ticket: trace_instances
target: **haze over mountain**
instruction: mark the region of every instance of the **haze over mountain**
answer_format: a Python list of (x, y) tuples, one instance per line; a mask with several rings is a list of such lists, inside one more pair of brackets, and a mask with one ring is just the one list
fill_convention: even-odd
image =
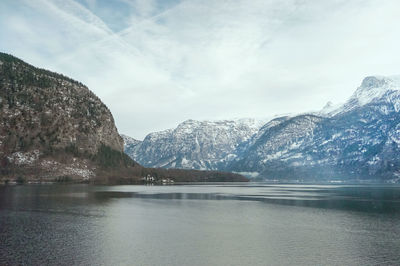
[(344, 180), (353, 179), (378, 179), (393, 182), (400, 181), (400, 76), (371, 76), (365, 78), (349, 100), (334, 109), (330, 103), (320, 112), (280, 117), (273, 119), (261, 127), (248, 127), (237, 121), (223, 121), (213, 122), (185, 121), (175, 129), (150, 134), (142, 141), (136, 141), (131, 145), (125, 136), (125, 151), (133, 158), (146, 166), (175, 167), (194, 169), (212, 169), (245, 172), (250, 176), (258, 176), (259, 178), (315, 180), (334, 179)]

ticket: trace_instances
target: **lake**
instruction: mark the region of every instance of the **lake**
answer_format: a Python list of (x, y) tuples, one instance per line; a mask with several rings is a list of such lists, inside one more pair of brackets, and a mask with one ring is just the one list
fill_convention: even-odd
[(31, 265), (245, 265), (400, 265), (400, 186), (368, 185), (291, 185), (257, 183), (195, 184), (167, 186), (102, 186), (80, 185), (38, 185), (0, 186), (0, 265), (26, 264)]

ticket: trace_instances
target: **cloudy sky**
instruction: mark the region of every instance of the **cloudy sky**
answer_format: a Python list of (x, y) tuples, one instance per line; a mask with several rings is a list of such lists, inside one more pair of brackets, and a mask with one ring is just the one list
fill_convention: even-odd
[(336, 103), (345, 101), (361, 82), (362, 78), (369, 75), (389, 75), (400, 74), (400, 1), (393, 0), (228, 0), (44, 0), (0, 0), (0, 50), (14, 55), (34, 65), (65, 74), (84, 83), (106, 103), (113, 113), (119, 132), (140, 139), (150, 132), (173, 127), (187, 119), (227, 119), (241, 117), (269, 117), (276, 114), (302, 112), (321, 109), (328, 100)]

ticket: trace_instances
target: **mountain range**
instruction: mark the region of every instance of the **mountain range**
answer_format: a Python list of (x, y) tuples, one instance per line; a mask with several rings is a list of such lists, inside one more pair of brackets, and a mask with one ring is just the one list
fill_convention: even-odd
[(265, 123), (252, 119), (244, 119), (217, 121), (201, 121), (189, 120), (179, 124), (176, 128), (148, 134), (142, 142), (123, 135), (125, 152), (132, 158), (145, 166), (152, 167), (215, 170), (237, 172), (260, 179), (316, 181), (323, 180), (378, 180), (386, 182), (400, 182), (400, 76), (370, 76), (365, 78), (350, 98), (344, 104), (337, 106), (328, 103), (321, 111), (296, 115), (279, 116)]
[(251, 138), (259, 129), (261, 122), (254, 119), (239, 119), (230, 121), (202, 121), (188, 120), (178, 125), (177, 128), (149, 134), (143, 141), (135, 140), (127, 136), (123, 135), (126, 153), (134, 158), (138, 158), (145, 165), (152, 165), (152, 167), (177, 168), (209, 170), (219, 170), (224, 168), (228, 162), (230, 162), (237, 157), (237, 147), (242, 143)]

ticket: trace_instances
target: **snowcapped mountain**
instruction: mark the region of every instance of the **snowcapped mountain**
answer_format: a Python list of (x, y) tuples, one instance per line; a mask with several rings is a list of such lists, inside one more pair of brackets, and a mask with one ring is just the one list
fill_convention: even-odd
[(355, 92), (345, 106), (351, 108), (352, 107), (356, 107), (365, 105), (374, 101), (388, 100), (387, 96), (388, 96), (394, 92), (398, 92), (400, 88), (400, 77), (398, 76), (385, 77), (381, 76), (369, 76), (371, 77), (366, 77), (363, 81), (361, 85)]
[(400, 77), (369, 76), (365, 78), (349, 100), (341, 105), (335, 106), (329, 103), (319, 112), (277, 117), (261, 126), (259, 122), (253, 119), (229, 121), (199, 121), (189, 120), (180, 124), (177, 128), (149, 134), (143, 142), (135, 141), (125, 146), (125, 150), (133, 159), (147, 166), (223, 170), (256, 174), (261, 178), (276, 179), (306, 179), (310, 180), (333, 179), (381, 179), (387, 181), (400, 182)]
[(141, 142), (134, 140), (125, 136), (125, 152), (145, 166), (157, 167), (176, 168), (211, 170), (223, 170), (228, 163), (237, 157), (236, 150), (240, 144), (247, 141), (256, 133), (263, 122), (255, 119), (237, 119), (235, 120), (211, 121), (203, 121), (187, 120), (180, 124), (174, 129), (170, 129), (159, 132), (151, 133)]
[(368, 104), (374, 102), (380, 101), (380, 102), (384, 101), (389, 102), (393, 100), (393, 95), (395, 98), (398, 96), (398, 92), (400, 88), (400, 76), (391, 76), (387, 77), (383, 76), (371, 76), (364, 78), (360, 87), (358, 87), (348, 101), (344, 104), (338, 106), (334, 106), (330, 101), (324, 108), (321, 112), (321, 114), (325, 113), (329, 116), (333, 116), (342, 113), (350, 111), (354, 109)]
[(243, 154), (229, 166), (230, 170), (245, 172), (257, 172), (262, 177), (271, 178), (322, 179), (366, 179), (381, 178), (387, 180), (399, 180), (400, 172), (400, 120), (399, 109), (400, 97), (399, 84), (395, 79), (388, 77), (366, 77), (361, 85), (346, 103), (333, 110), (326, 116), (320, 116), (311, 114), (301, 115), (289, 118), (283, 118), (269, 122), (269, 126), (264, 126), (251, 142), (253, 142)]

